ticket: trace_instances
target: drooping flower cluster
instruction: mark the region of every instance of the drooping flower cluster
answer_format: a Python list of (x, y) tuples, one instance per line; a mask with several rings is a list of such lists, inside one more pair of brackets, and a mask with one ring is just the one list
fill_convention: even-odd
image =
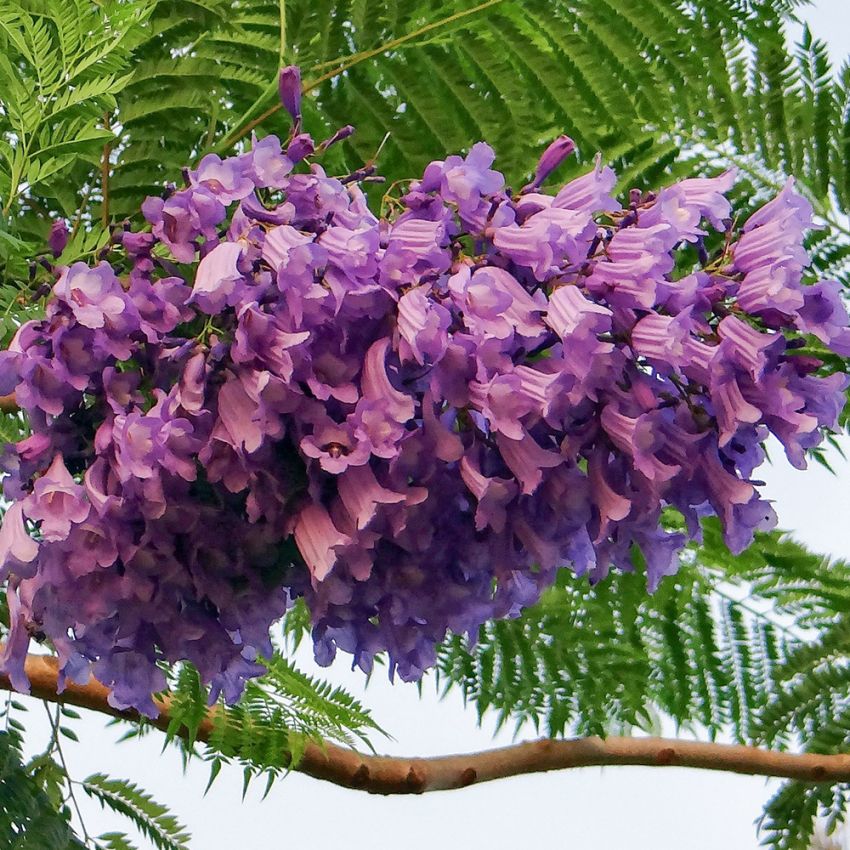
[(3, 455), (5, 495), (13, 501), (0, 530), (0, 580), (7, 579), (11, 627), (1, 666), (24, 691), (23, 659), (32, 636), (51, 640), (65, 676), (78, 682), (92, 673), (111, 688), (113, 705), (154, 713), (151, 694), (165, 685), (158, 662), (190, 659), (216, 694), (234, 701), (269, 649), (269, 629), (296, 596), (304, 596), (311, 613), (316, 657), (327, 664), (341, 648), (366, 670), (382, 650), (402, 679), (414, 679), (430, 666), (446, 630), (473, 635), (488, 618), (515, 616), (551, 584), (559, 566), (600, 580), (611, 566), (629, 570), (639, 549), (652, 587), (674, 571), (687, 535), (664, 530), (662, 511), (679, 511), (692, 538), (706, 514), (720, 517), (729, 546), (739, 552), (775, 518), (752, 480), (768, 431), (778, 436), (795, 466), (837, 420), (847, 380), (799, 349), (810, 334), (841, 355), (850, 355), (850, 329), (836, 282), (801, 285), (811, 208), (790, 184), (734, 232), (727, 198), (734, 175), (685, 180), (621, 206), (611, 196), (616, 176), (599, 165), (551, 196), (538, 187), (573, 147), (567, 138), (550, 145), (524, 192), (511, 196), (486, 144), (430, 165), (384, 219), (372, 214), (356, 179), (329, 177), (313, 157), (325, 147), (301, 132), (292, 71), (281, 87), (296, 126), (286, 143), (268, 135), (239, 157), (205, 156), (184, 188), (144, 202), (149, 231), (118, 233), (108, 261), (60, 267), (44, 319), (23, 325), (0, 361), (0, 392), (14, 392), (33, 432)]

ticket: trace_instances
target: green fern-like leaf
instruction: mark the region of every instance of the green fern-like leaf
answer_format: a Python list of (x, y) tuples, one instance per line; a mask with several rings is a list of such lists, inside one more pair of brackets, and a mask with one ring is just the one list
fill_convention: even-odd
[(20, 747), (21, 737), (12, 727), (11, 733), (0, 732), (0, 850), (86, 850), (74, 834), (69, 823), (70, 814), (61, 803), (58, 807), (39, 782), (24, 766)]
[[(158, 850), (187, 850), (189, 835), (167, 808), (156, 801), (132, 782), (111, 778), (101, 773), (96, 773), (83, 780), (80, 784), (87, 795), (97, 800), (105, 807), (129, 819), (142, 834), (149, 839)], [(111, 841), (127, 840), (113, 836)]]

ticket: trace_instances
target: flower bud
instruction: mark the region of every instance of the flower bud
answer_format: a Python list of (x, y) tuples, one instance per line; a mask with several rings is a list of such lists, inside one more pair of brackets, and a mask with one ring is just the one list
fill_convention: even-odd
[(320, 150), (325, 150), (331, 146), (351, 136), (355, 132), (355, 128), (351, 125), (346, 125), (337, 130), (332, 136), (321, 143)]
[(294, 122), (299, 122), (301, 115), (301, 78), (300, 69), (296, 66), (288, 66), (281, 69), (279, 76), (279, 96), (284, 107), (291, 116)]
[(56, 220), (51, 225), (48, 240), (48, 245), (54, 257), (59, 257), (62, 253), (67, 244), (69, 231), (64, 220)]
[(541, 156), (536, 167), (534, 179), (523, 191), (530, 191), (539, 187), (554, 170), (577, 149), (574, 141), (568, 136), (562, 135), (547, 147)]

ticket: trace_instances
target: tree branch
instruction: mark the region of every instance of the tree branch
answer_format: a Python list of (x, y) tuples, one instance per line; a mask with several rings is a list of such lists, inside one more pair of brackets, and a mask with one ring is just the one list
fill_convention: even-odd
[[(770, 751), (754, 747), (658, 738), (590, 737), (578, 739), (560, 740), (545, 739), (471, 754), (423, 758), (373, 756), (330, 744), (309, 744), (295, 770), (341, 786), (379, 794), (407, 794), (456, 789), (507, 777), (563, 769), (608, 765), (676, 766), (743, 774), (781, 777), (810, 782), (850, 782), (850, 755), (798, 754)], [(109, 689), (94, 680), (82, 686), (69, 683), (62, 694), (57, 693), (57, 662), (53, 657), (29, 655), (24, 669), (30, 680), (33, 697), (84, 708), (128, 720), (139, 719), (135, 712), (119, 711), (108, 704)], [(170, 700), (167, 695), (158, 701), (161, 714), (151, 723), (163, 731), (170, 723)], [(213, 729), (213, 707), (198, 729), (197, 740), (207, 741)], [(8, 678), (0, 674), (0, 689), (12, 690)]]

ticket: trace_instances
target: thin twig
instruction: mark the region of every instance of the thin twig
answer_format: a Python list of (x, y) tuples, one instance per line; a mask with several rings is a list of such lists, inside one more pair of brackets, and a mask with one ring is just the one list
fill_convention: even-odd
[[(110, 139), (104, 146), (101, 161), (101, 189), (102, 195), (101, 222), (104, 229), (108, 228), (110, 215), (109, 210), (110, 205), (109, 188), (110, 166), (110, 156), (112, 148), (112, 143)], [(110, 130), (109, 112), (104, 114), (104, 126), (106, 130)]]
[[(396, 38), (374, 48), (331, 61), (339, 66), (314, 79), (305, 82), (302, 88), (302, 93), (306, 94), (325, 82), (338, 76), (358, 64), (394, 49), (413, 39), (454, 22), (478, 13), (498, 4), (504, 0), (487, 0), (477, 6), (467, 9), (426, 25), (412, 32)], [(257, 117), (231, 133), (214, 150), (219, 153), (229, 148), (282, 108), (282, 104), (277, 103)], [(326, 66), (330, 63), (321, 63), (317, 68)], [(276, 86), (269, 89), (269, 93), (276, 91)]]
[(280, 31), (279, 50), (279, 65), (283, 67), (287, 46), (286, 15), (286, 4), (285, 0), (279, 0)]
[(65, 760), (60, 741), (59, 716), (60, 705), (57, 705), (57, 714), (56, 719), (52, 716), (46, 701), (42, 701), (53, 730), (53, 744), (58, 756), (67, 781), (69, 796), (80, 824), (86, 846), (90, 843), (91, 839), (86, 827), (78, 802), (74, 793), (72, 780)]

